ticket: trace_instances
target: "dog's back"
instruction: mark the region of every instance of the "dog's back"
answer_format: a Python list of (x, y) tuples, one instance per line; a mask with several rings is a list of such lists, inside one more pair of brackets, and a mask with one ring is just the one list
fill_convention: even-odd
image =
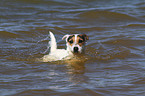
[(50, 36), (50, 39), (49, 43), (50, 47), (50, 51), (48, 55), (44, 55), (42, 58), (43, 63), (44, 62), (53, 61), (62, 60), (66, 58), (68, 59), (70, 54), (69, 53), (67, 50), (63, 49), (57, 49), (57, 45), (55, 37), (53, 33), (51, 32), (49, 32)]

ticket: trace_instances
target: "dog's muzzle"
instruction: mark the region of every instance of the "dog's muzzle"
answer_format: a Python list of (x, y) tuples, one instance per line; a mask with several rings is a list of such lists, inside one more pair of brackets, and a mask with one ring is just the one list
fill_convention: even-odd
[(78, 47), (74, 47), (74, 52), (77, 53), (78, 53), (79, 49)]

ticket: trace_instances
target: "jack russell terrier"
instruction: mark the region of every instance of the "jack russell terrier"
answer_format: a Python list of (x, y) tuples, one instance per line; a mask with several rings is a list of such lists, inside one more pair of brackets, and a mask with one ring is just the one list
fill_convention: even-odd
[(50, 51), (48, 55), (45, 55), (40, 59), (44, 62), (52, 61), (65, 60), (70, 59), (74, 57), (75, 55), (73, 54), (82, 53), (83, 53), (85, 49), (85, 43), (88, 39), (88, 36), (84, 34), (78, 34), (66, 35), (61, 39), (64, 40), (65, 38), (66, 42), (66, 49), (57, 49), (57, 45), (55, 37), (53, 33), (51, 32), (49, 32), (50, 36), (50, 41), (49, 43), (50, 47)]

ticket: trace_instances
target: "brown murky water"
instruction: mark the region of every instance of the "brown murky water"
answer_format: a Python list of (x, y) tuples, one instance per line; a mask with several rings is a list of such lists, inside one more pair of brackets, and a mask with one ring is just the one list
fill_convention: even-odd
[[(145, 24), (145, 0), (71, 0), (73, 1), (67, 0), (1, 0), (0, 5), (0, 96), (71, 96), (135, 96), (145, 96)], [(49, 62), (45, 63), (36, 61), (36, 58), (39, 58), (43, 56), (46, 49), (48, 40), (40, 41), (48, 36), (48, 31), (52, 31), (55, 35), (57, 39), (59, 48), (65, 48), (65, 41), (60, 40), (64, 34), (79, 33), (87, 34), (89, 36), (89, 40), (86, 45), (86, 53), (78, 57), (78, 60), (72, 62), (68, 61)]]

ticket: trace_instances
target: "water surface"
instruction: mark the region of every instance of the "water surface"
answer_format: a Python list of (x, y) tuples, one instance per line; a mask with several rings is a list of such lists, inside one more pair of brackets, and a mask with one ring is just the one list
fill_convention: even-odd
[[(70, 1), (66, 0), (1, 0), (0, 7), (0, 95), (3, 96), (68, 96), (107, 96), (145, 96), (145, 47), (145, 1), (143, 0), (80, 0), (74, 0)], [(89, 35), (89, 39), (86, 45), (86, 54), (79, 56), (78, 60), (71, 62), (60, 61), (56, 62), (42, 62), (36, 61), (36, 58), (40, 58), (44, 55), (44, 52), (47, 48), (48, 39), (47, 41), (40, 41), (47, 37), (50, 30), (55, 34), (59, 48), (65, 48), (65, 41), (60, 39), (66, 34), (72, 34), (76, 33)]]

